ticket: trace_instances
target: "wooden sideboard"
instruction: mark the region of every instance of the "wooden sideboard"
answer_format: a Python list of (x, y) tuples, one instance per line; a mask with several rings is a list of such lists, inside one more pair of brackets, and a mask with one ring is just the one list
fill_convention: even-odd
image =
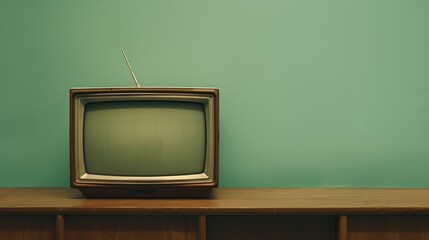
[(277, 188), (243, 189), (225, 188), (215, 189), (211, 197), (206, 199), (127, 199), (115, 200), (85, 199), (78, 190), (67, 188), (0, 188), (0, 239), (29, 240), (47, 239), (68, 240), (74, 239), (109, 240), (135, 239), (202, 240), (272, 239), (305, 240), (429, 240), (429, 190), (423, 189), (281, 189)]

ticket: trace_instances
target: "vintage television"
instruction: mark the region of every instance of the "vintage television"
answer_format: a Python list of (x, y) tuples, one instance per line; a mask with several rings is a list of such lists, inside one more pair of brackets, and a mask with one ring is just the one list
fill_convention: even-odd
[(113, 198), (204, 197), (210, 195), (210, 190), (218, 186), (219, 150), (219, 90), (215, 88), (80, 88), (70, 90), (70, 168), (71, 186), (79, 189), (87, 198)]

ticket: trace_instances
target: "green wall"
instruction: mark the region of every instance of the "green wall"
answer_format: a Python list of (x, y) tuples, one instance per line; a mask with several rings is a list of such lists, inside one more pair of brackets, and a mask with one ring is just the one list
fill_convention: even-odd
[(429, 187), (429, 38), (429, 0), (276, 0), (252, 1), (247, 0), (119, 1), (46, 1), (0, 1), (0, 187), (68, 186), (68, 90), (72, 87), (115, 87), (134, 86), (119, 49), (124, 47), (138, 77), (144, 86), (218, 86), (221, 91), (221, 187), (323, 187)]

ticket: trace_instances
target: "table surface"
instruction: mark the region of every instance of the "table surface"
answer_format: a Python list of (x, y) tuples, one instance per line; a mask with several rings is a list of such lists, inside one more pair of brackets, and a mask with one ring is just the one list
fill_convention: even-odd
[(313, 214), (404, 214), (429, 214), (429, 190), (425, 189), (371, 189), (337, 188), (222, 188), (214, 189), (211, 196), (206, 199), (86, 199), (78, 190), (69, 188), (0, 188), (0, 214), (30, 214), (35, 213), (58, 214), (199, 214), (214, 215), (221, 214), (225, 215), (232, 214)]

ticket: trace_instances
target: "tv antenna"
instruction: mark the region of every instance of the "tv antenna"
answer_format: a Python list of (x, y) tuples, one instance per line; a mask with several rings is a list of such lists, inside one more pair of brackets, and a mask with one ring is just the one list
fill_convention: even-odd
[(141, 87), (134, 73), (128, 60), (124, 50), (125, 49), (121, 48), (122, 53), (129, 69), (133, 79), (136, 86), (136, 87), (140, 88)]

